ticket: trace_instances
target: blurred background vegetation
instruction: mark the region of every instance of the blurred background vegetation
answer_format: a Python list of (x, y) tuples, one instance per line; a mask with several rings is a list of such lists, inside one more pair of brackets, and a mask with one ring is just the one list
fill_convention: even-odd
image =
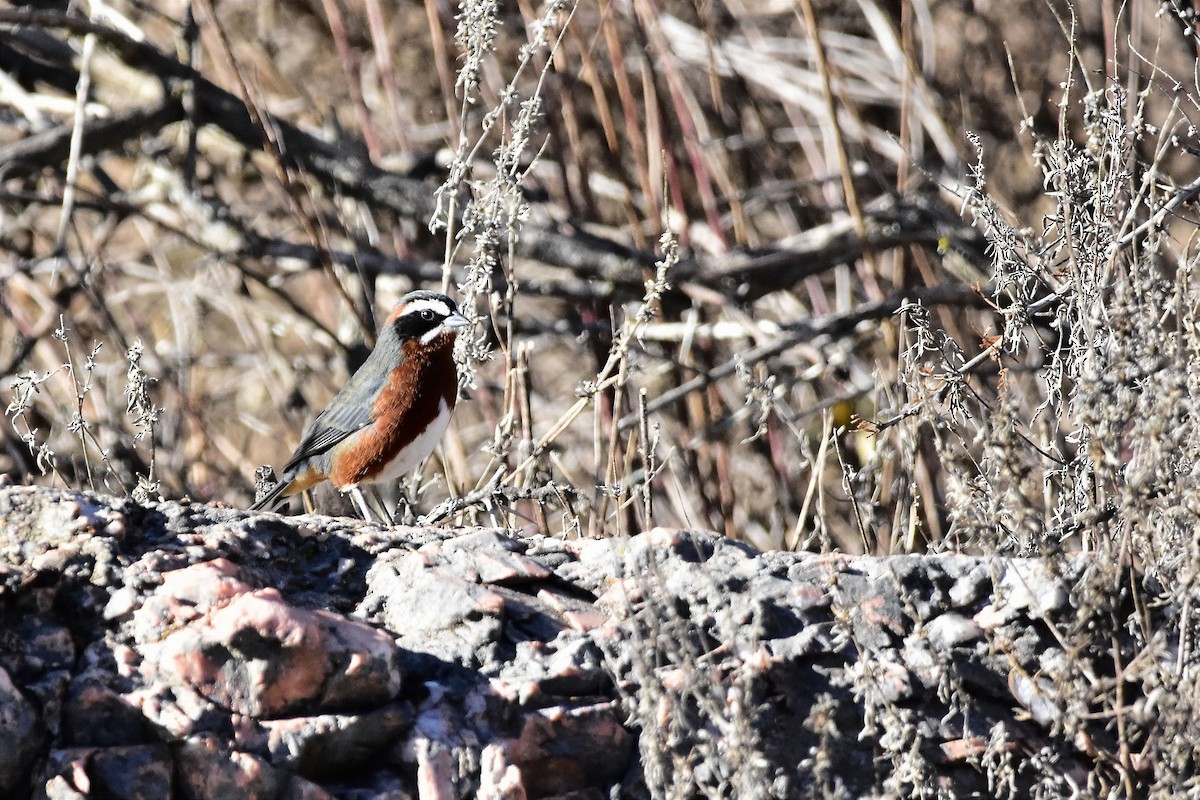
[[(409, 288), (449, 286), (476, 319), (462, 357), (464, 398), (442, 449), (405, 488), (407, 520), (495, 524), (568, 535), (636, 532), (652, 525), (707, 527), (761, 547), (882, 553), (959, 549), (1023, 553), (1095, 547), (1102, 539), (1146, 559), (1174, 550), (1196, 510), (1181, 482), (1192, 473), (1194, 209), (1198, 103), (1194, 11), (1179, 4), (1027, 2), (751, 2), (419, 3), (412, 2), (120, 2), (0, 4), (0, 392), (6, 410), (0, 466), (13, 480), (241, 505), (252, 500), (254, 467), (284, 461), (304, 428), (368, 352), (377, 322)], [(323, 512), (349, 509), (331, 490), (314, 498)]]

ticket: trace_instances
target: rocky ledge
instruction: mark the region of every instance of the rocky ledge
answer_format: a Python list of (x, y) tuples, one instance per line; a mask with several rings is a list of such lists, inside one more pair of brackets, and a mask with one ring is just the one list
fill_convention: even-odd
[[(1071, 705), (1071, 676), (1083, 659), (1100, 675), (1090, 649), (1112, 653), (1119, 630), (1078, 634), (1071, 591), (1090, 569), (1085, 559), (1048, 562), (960, 556), (868, 558), (758, 552), (712, 533), (656, 529), (628, 539), (564, 540), (489, 529), (397, 529), (319, 516), (289, 518), (184, 502), (146, 506), (97, 494), (9, 486), (0, 490), (0, 798), (505, 798), (712, 797), (1021, 796), (1035, 784), (1044, 797), (1095, 781), (1104, 754), (1116, 750), (1113, 725)], [(1124, 780), (1140, 768), (1135, 759), (1124, 758)]]

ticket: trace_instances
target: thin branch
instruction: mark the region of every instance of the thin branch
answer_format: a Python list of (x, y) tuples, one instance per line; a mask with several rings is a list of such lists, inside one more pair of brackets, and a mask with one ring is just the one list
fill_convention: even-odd
[[(255, 124), (243, 101), (151, 46), (80, 18), (53, 13), (0, 11), (0, 26), (33, 25), (96, 34), (98, 39), (115, 50), (130, 66), (153, 73), (166, 81), (187, 80), (195, 91), (197, 124), (214, 124), (249, 149), (263, 148), (265, 127), (275, 131), (284, 163), (298, 168), (342, 193), (423, 223), (430, 218), (436, 203), (433, 191), (425, 182), (379, 168), (357, 150), (319, 139), (278, 118), (263, 116), (262, 127)], [(786, 247), (714, 258), (682, 258), (669, 276), (679, 291), (694, 283), (746, 302), (789, 287), (839, 264), (850, 263), (868, 253), (898, 246), (923, 245), (932, 248), (949, 239), (957, 253), (976, 254), (980, 263), (987, 265), (980, 234), (934, 197), (882, 198), (862, 208), (863, 235), (856, 233), (856, 221), (841, 220), (812, 228)], [(635, 300), (642, 296), (646, 271), (654, 269), (655, 255), (567, 224), (528, 222), (515, 249), (516, 256), (569, 270), (575, 280), (605, 282), (602, 298), (615, 302)], [(89, 126), (82, 147), (84, 153), (113, 148), (184, 117), (182, 108), (169, 94), (157, 108), (143, 114), (134, 112)], [(0, 149), (0, 164), (7, 165), (7, 177), (25, 177), (66, 160), (70, 129), (31, 137)]]
[[(833, 337), (848, 335), (863, 321), (889, 318), (907, 302), (918, 300), (924, 304), (939, 305), (989, 307), (984, 298), (970, 288), (950, 285), (895, 293), (882, 300), (861, 305), (847, 312), (832, 314), (812, 320), (795, 323), (780, 337), (725, 362), (661, 394), (646, 405), (646, 413), (654, 413), (713, 383), (736, 373), (739, 365), (749, 366), (770, 359), (803, 342), (810, 341), (820, 336)], [(631, 413), (621, 419), (618, 428), (621, 432), (639, 424), (639, 413)]]

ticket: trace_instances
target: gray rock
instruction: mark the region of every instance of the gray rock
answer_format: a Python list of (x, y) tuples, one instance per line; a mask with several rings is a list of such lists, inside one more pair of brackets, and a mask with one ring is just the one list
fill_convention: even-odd
[(983, 630), (971, 619), (961, 614), (954, 612), (948, 612), (935, 617), (924, 625), (925, 632), (936, 649), (943, 652), (947, 652), (956, 647), (965, 645), (983, 638)]
[(41, 722), (37, 711), (11, 679), (7, 670), (0, 668), (0, 796), (17, 795), (26, 778), (34, 759), (41, 749), (43, 735)]
[[(77, 748), (52, 750), (39, 778), (47, 786), (57, 786), (59, 796), (69, 795), (74, 791), (85, 797), (111, 797), (132, 800), (158, 800), (171, 796), (173, 761), (166, 745), (160, 744), (99, 748)], [(47, 789), (47, 796), (55, 794)]]
[[(1111, 682), (1102, 659), (1123, 647), (1122, 721), (1129, 739), (1155, 720), (1140, 692), (1138, 627), (1074, 623), (1070, 591), (1086, 563), (943, 556), (883, 558), (767, 553), (703, 531), (655, 530), (629, 538), (564, 541), (484, 529), (466, 531), (393, 528), (319, 516), (289, 518), (194, 504), (165, 503), (144, 507), (100, 495), (8, 486), (0, 491), (0, 797), (354, 798), (476, 797), (641, 798), (671, 795), (761, 797), (992, 796), (1001, 765), (1014, 797), (1041, 787), (1109, 780), (1102, 754), (1121, 751), (1111, 719), (1078, 699)], [(1144, 789), (1145, 767), (1132, 755), (1123, 778)], [(1145, 614), (1159, 613), (1147, 591)]]
[[(366, 713), (353, 715), (324, 715), (261, 722), (262, 744), (274, 766), (284, 767), (308, 778), (317, 778), (344, 775), (357, 769), (387, 746), (412, 723), (413, 715), (411, 708), (405, 705), (393, 704)], [(251, 742), (242, 740), (248, 747)]]
[(463, 576), (448, 568), (448, 560), (422, 553), (388, 553), (373, 565), (367, 574), (367, 591), (359, 610), (359, 615), (378, 619), (397, 636), (402, 646), (445, 660), (477, 667), (493, 657), (492, 652), (501, 640), (506, 612), (506, 598), (493, 589), (480, 585), (475, 574)]

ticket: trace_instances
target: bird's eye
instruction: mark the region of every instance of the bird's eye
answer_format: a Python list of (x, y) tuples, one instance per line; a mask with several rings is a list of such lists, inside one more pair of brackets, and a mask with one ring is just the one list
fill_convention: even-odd
[(426, 321), (433, 321), (435, 318), (435, 314), (433, 310), (429, 309), (423, 309), (420, 313), (421, 318)]

